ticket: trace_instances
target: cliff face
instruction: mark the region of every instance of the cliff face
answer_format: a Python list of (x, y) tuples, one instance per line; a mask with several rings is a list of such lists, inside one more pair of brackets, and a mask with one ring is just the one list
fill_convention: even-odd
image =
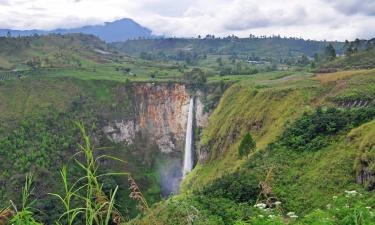
[[(145, 156), (144, 161), (157, 166), (154, 168), (159, 171), (161, 186), (161, 191), (164, 196), (168, 196), (171, 193), (178, 193), (180, 182), (182, 178), (182, 161), (187, 124), (190, 96), (185, 85), (177, 84), (160, 84), (156, 85), (150, 84), (133, 84), (131, 92), (131, 102), (133, 110), (133, 116), (126, 115), (122, 118), (110, 121), (102, 128), (107, 137), (114, 142), (134, 147), (135, 154), (140, 153), (144, 155), (152, 155), (154, 149), (149, 146), (156, 146), (157, 150), (162, 157), (157, 160), (154, 155), (149, 157)], [(199, 97), (203, 93), (194, 93), (197, 95), (194, 108), (195, 122), (195, 126), (201, 127), (205, 125), (209, 115), (204, 113), (204, 107)]]
[[(141, 133), (149, 137), (157, 145), (160, 152), (164, 153), (183, 152), (183, 143), (185, 139), (186, 127), (188, 113), (189, 101), (190, 97), (185, 85), (177, 84), (160, 84), (156, 85), (150, 84), (135, 84), (132, 89), (133, 107), (134, 114), (132, 118), (124, 118), (120, 120), (113, 121), (109, 121), (108, 125), (103, 128), (109, 139), (118, 143), (133, 144), (137, 133)], [(196, 126), (203, 126), (208, 118), (203, 111), (203, 105), (197, 97), (195, 109), (196, 121)]]

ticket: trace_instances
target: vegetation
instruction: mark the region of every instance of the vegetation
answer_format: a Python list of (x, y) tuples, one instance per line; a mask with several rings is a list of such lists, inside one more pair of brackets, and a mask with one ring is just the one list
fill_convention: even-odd
[(345, 55), (334, 60), (330, 62), (321, 62), (320, 70), (323, 71), (345, 70), (358, 69), (370, 69), (375, 67), (375, 63), (374, 59), (375, 49), (374, 50), (375, 43), (374, 39), (366, 40), (361, 40), (357, 39), (353, 42), (346, 41), (344, 47)]
[(348, 110), (341, 110), (334, 108), (329, 108), (325, 110), (318, 108), (312, 114), (304, 113), (301, 118), (297, 119), (294, 123), (286, 127), (280, 141), (283, 146), (300, 151), (305, 150), (309, 151), (324, 148), (331, 143), (330, 137), (340, 132), (347, 132), (351, 129), (371, 120), (375, 118), (375, 110), (372, 106), (371, 108)]
[(248, 156), (251, 151), (255, 150), (256, 146), (256, 144), (251, 135), (249, 134), (251, 133), (246, 133), (242, 140), (241, 141), (238, 150), (238, 154), (239, 158), (243, 158), (244, 156)]
[[(35, 218), (39, 221), (49, 224), (57, 220), (63, 207), (58, 204), (58, 200), (46, 194), (54, 192), (63, 193), (63, 186), (59, 181), (60, 175), (57, 169), (66, 164), (72, 179), (80, 176), (80, 168), (72, 162), (72, 157), (76, 152), (77, 143), (81, 143), (79, 131), (72, 121), (80, 120), (84, 122), (89, 129), (89, 133), (95, 137), (97, 147), (102, 154), (110, 154), (118, 158), (130, 160), (125, 165), (114, 162), (107, 162), (100, 172), (105, 173), (115, 170), (125, 170), (134, 174), (134, 178), (141, 184), (146, 198), (152, 203), (160, 200), (159, 174), (155, 164), (150, 163), (149, 158), (157, 160), (159, 156), (149, 157), (154, 152), (136, 151), (140, 155), (130, 154), (131, 150), (111, 142), (106, 137), (101, 128), (106, 121), (121, 116), (131, 115), (132, 111), (130, 96), (126, 96), (128, 92), (122, 88), (122, 83), (87, 81), (72, 79), (52, 79), (8, 81), (0, 87), (1, 111), (0, 149), (2, 162), (0, 166), (1, 171), (0, 176), (0, 208), (6, 207), (11, 198), (18, 207), (21, 201), (18, 190), (23, 180), (23, 174), (33, 171), (35, 188), (34, 195), (37, 199), (34, 207), (38, 209), (35, 214)], [(119, 177), (107, 178), (101, 177), (99, 181), (104, 183), (104, 189), (107, 194), (118, 185), (118, 210), (126, 217), (134, 217), (140, 211), (135, 207), (137, 202), (128, 197), (130, 192), (127, 177)], [(149, 141), (144, 139), (142, 142), (143, 146), (133, 146), (134, 149), (142, 149)], [(101, 150), (104, 146), (106, 150)]]
[[(209, 59), (210, 55), (229, 56), (234, 59), (243, 57), (249, 60), (254, 60), (258, 61), (261, 59), (272, 60), (289, 60), (294, 57), (298, 56), (307, 55), (311, 57), (316, 53), (321, 52), (327, 44), (324, 42), (305, 40), (297, 38), (284, 38), (277, 36), (268, 37), (264, 36), (258, 37), (252, 35), (248, 38), (239, 38), (234, 36), (230, 36), (223, 38), (217, 38), (210, 36), (203, 38), (186, 39), (176, 38), (131, 40), (121, 43), (115, 43), (113, 46), (128, 54), (135, 56), (140, 56), (148, 60), (169, 60), (184, 61), (188, 64), (195, 64), (199, 60)], [(343, 48), (343, 43), (333, 42), (334, 47), (339, 50)], [(216, 57), (216, 59), (221, 57)]]
[[(0, 38), (0, 79), (0, 208), (0, 223), (29, 224), (212, 224), (374, 224), (375, 158), (374, 154), (375, 114), (374, 104), (375, 90), (374, 71), (362, 65), (371, 62), (372, 42), (355, 41), (346, 43), (306, 41), (294, 38), (268, 37), (253, 37), (241, 39), (234, 36), (219, 39), (211, 35), (204, 38), (192, 39), (170, 39), (136, 40), (108, 45), (91, 36), (79, 35), (51, 35), (43, 37)], [(183, 181), (180, 194), (162, 199), (160, 187), (160, 164), (167, 165), (169, 154), (156, 152), (155, 144), (149, 134), (136, 131), (134, 142), (127, 146), (115, 142), (102, 130), (112, 121), (133, 120), (139, 113), (138, 106), (149, 103), (137, 98), (137, 82), (150, 82), (146, 86), (161, 93), (175, 82), (185, 83), (190, 94), (199, 93), (205, 112), (211, 112), (208, 124), (202, 130), (196, 129), (198, 163)], [(128, 57), (116, 51), (115, 47), (134, 56)], [(327, 69), (318, 75), (310, 71)], [(77, 128), (71, 121), (82, 121)], [(335, 70), (352, 69), (328, 73), (331, 68)], [(180, 157), (179, 152), (173, 152), (173, 157)], [(25, 188), (20, 188), (26, 176)], [(125, 171), (133, 175), (123, 177)], [(149, 101), (160, 101), (152, 96)], [(195, 107), (201, 111), (202, 104)]]

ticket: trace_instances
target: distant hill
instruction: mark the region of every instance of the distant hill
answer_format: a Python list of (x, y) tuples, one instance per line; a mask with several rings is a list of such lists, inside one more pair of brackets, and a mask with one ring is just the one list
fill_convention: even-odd
[(162, 56), (168, 59), (178, 59), (182, 54), (190, 53), (193, 55), (235, 55), (250, 58), (258, 58), (279, 61), (283, 59), (298, 57), (304, 55), (311, 57), (316, 53), (321, 53), (330, 42), (339, 54), (342, 53), (344, 43), (340, 42), (331, 42), (306, 40), (295, 38), (268, 37), (266, 38), (237, 38), (229, 37), (227, 38), (205, 38), (201, 39), (195, 38), (173, 38), (151, 39), (129, 40), (125, 42), (113, 43), (112, 45), (119, 49), (123, 52), (130, 55), (139, 56), (146, 53), (149, 57), (158, 59)]
[(20, 70), (32, 68), (45, 68), (78, 67), (99, 63), (112, 62), (116, 56), (116, 55), (112, 49), (108, 47), (108, 44), (92, 35), (82, 34), (68, 34), (64, 35), (56, 34), (48, 34), (50, 35), (30, 36), (26, 36), (19, 38), (12, 38), (0, 37), (0, 70)]
[(108, 22), (102, 25), (93, 25), (70, 29), (58, 29), (49, 31), (43, 30), (20, 30), (0, 29), (0, 36), (7, 36), (9, 31), (12, 36), (28, 36), (36, 34), (40, 35), (44, 35), (54, 33), (62, 34), (75, 33), (91, 34), (96, 36), (107, 42), (117, 42), (124, 41), (141, 37), (150, 38), (152, 35), (150, 30), (142, 26), (131, 19), (126, 18), (112, 22)]
[(366, 69), (370, 69), (375, 68), (375, 38), (368, 40), (358, 40), (351, 42), (345, 44), (345, 55), (342, 55), (331, 61), (323, 63), (324, 64), (320, 65), (319, 72), (332, 72), (340, 70)]

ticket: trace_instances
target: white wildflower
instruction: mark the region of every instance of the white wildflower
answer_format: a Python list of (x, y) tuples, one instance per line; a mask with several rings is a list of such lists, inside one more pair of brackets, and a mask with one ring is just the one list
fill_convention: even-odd
[(269, 212), (273, 211), (271, 210), (273, 209), (267, 208), (265, 209), (264, 210), (264, 211)]
[(255, 205), (253, 206), (260, 209), (265, 209), (266, 208), (266, 204), (262, 203), (259, 203)]
[(333, 199), (337, 199), (339, 197), (337, 196), (333, 196)]
[(331, 204), (328, 204), (326, 205), (327, 209), (331, 209)]
[(359, 193), (355, 190), (347, 191), (346, 189), (345, 192), (347, 194), (347, 198), (349, 196), (354, 196)]
[(298, 216), (294, 213), (296, 212), (288, 212), (287, 215), (288, 217), (293, 218), (298, 218)]
[(371, 208), (370, 206), (368, 206), (364, 208), (368, 209), (372, 209)]
[(281, 202), (280, 201), (276, 201), (274, 204), (277, 206), (281, 204)]
[(276, 216), (272, 215), (267, 216), (271, 219), (276, 218), (274, 217)]
[(264, 216), (263, 215), (259, 215), (260, 218), (264, 218)]

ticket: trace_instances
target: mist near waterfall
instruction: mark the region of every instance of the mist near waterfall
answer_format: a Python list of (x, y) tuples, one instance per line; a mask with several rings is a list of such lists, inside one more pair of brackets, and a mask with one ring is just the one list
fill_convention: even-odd
[(161, 193), (162, 197), (167, 197), (170, 195), (177, 194), (179, 193), (179, 189), (182, 178), (182, 167), (180, 158), (175, 157), (171, 157), (165, 156), (165, 158), (159, 162), (158, 169), (159, 169), (160, 179), (160, 185)]

